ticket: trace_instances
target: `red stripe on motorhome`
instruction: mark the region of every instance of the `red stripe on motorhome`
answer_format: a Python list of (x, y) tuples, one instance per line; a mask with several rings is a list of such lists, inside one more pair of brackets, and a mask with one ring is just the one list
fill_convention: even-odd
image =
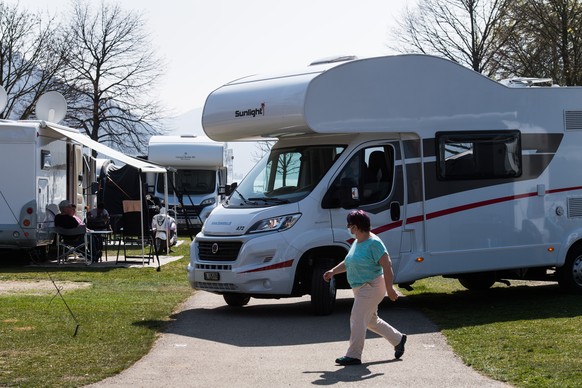
[(284, 262), (275, 264), (246, 271), (240, 272), (243, 273), (249, 273), (258, 272), (277, 269), (292, 267), (293, 260), (289, 260)]
[[(537, 196), (537, 192), (523, 194), (503, 197), (477, 202), (429, 213), (425, 216), (427, 220), (437, 218), (455, 213), (491, 205), (504, 202), (520, 199)], [(381, 226), (372, 230), (376, 234), (378, 234), (402, 226), (402, 220), (400, 220), (389, 224)], [(582, 185), (573, 187), (550, 190), (546, 190), (545, 194), (564, 192), (569, 191), (582, 190)], [(407, 218), (406, 225), (423, 221), (423, 215)]]

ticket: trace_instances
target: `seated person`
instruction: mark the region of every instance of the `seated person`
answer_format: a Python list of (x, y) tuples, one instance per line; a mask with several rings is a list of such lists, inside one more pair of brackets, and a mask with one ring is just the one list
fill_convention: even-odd
[(104, 208), (104, 204), (100, 201), (95, 209), (94, 207), (87, 215), (87, 226), (94, 230), (109, 230), (109, 215), (108, 211)]
[[(84, 225), (80, 218), (76, 214), (75, 205), (70, 203), (68, 200), (64, 200), (59, 203), (60, 213), (56, 215), (54, 220), (55, 226), (66, 229), (75, 229), (82, 225)], [(92, 246), (95, 247), (94, 252), (88, 252), (92, 262), (97, 262), (101, 254), (101, 249), (99, 249), (99, 242), (91, 236), (92, 240)], [(72, 244), (81, 245), (84, 241), (84, 232), (78, 236), (76, 241), (71, 241)]]

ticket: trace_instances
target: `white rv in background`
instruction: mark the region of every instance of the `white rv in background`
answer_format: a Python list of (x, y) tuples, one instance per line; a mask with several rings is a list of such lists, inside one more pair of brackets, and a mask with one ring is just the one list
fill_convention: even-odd
[[(352, 241), (346, 226), (346, 216), (353, 207), (365, 210), (371, 217), (372, 231), (384, 241), (392, 258), (396, 284), (408, 288), (415, 280), (440, 275), (459, 279), (468, 289), (484, 289), (503, 279), (554, 280), (567, 291), (582, 292), (582, 87), (509, 87), (445, 59), (421, 55), (400, 55), (315, 65), (294, 73), (247, 77), (227, 84), (208, 95), (203, 114), (203, 126), (207, 135), (215, 141), (251, 140), (261, 138), (279, 138), (269, 154), (251, 170), (228, 199), (216, 207), (191, 245), (188, 278), (194, 288), (223, 294), (228, 305), (243, 306), (251, 297), (274, 298), (310, 295), (316, 313), (331, 313), (335, 299), (335, 289), (323, 281), (322, 274), (343, 259)], [(348, 288), (345, 275), (336, 276), (336, 288)], [(517, 84), (533, 84), (526, 79)]]
[[(227, 148), (226, 144), (215, 142), (206, 137), (190, 136), (152, 136), (149, 141), (148, 152), (148, 160), (155, 163), (169, 168), (168, 181), (168, 204), (163, 205), (175, 210), (178, 227), (183, 228), (189, 227), (200, 228), (210, 213), (224, 197), (229, 174), (232, 174), (232, 150)], [(147, 178), (149, 190), (160, 202), (164, 197), (164, 182), (162, 174), (149, 174)]]

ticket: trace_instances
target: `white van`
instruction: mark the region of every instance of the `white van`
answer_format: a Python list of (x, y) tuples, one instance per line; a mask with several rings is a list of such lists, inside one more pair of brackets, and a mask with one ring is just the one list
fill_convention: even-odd
[[(223, 294), (228, 305), (243, 306), (251, 297), (270, 298), (292, 297), (310, 294), (315, 312), (323, 314), (332, 312), (336, 291), (323, 281), (322, 274), (344, 258), (352, 241), (345, 224), (349, 208), (363, 208), (371, 217), (372, 231), (383, 239), (391, 255), (397, 285), (408, 288), (415, 280), (438, 275), (458, 278), (468, 289), (484, 289), (503, 279), (555, 280), (567, 290), (582, 293), (582, 171), (580, 145), (582, 141), (582, 87), (509, 87), (445, 59), (421, 55), (399, 55), (317, 65), (295, 73), (244, 78), (225, 85), (209, 95), (204, 108), (203, 127), (208, 136), (217, 141), (278, 138), (276, 145), (253, 169), (225, 202), (215, 209), (192, 244), (188, 278), (194, 288)], [(348, 288), (345, 275), (336, 277), (336, 288)]]

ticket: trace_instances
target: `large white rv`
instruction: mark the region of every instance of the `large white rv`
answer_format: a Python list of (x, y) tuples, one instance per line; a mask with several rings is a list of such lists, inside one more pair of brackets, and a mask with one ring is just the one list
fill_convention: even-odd
[[(392, 258), (396, 283), (407, 288), (417, 279), (440, 275), (458, 278), (468, 289), (487, 288), (500, 279), (553, 279), (567, 290), (582, 293), (582, 87), (509, 87), (450, 61), (424, 55), (401, 55), (317, 65), (295, 73), (244, 78), (225, 85), (209, 95), (204, 108), (203, 127), (208, 136), (217, 141), (277, 138), (278, 142), (222, 205), (215, 209), (192, 244), (188, 275), (192, 287), (222, 294), (229, 305), (245, 305), (251, 297), (274, 298), (310, 295), (316, 312), (331, 313), (336, 293), (322, 278), (322, 273), (343, 259), (352, 241), (345, 224), (348, 209), (359, 207), (371, 215), (372, 231), (384, 240)], [(337, 288), (348, 288), (344, 275), (336, 278)]]
[[(76, 199), (78, 212), (83, 212), (85, 200), (83, 196), (86, 187), (83, 150), (80, 144), (72, 142), (63, 134), (55, 131), (40, 121), (17, 121), (1, 120), (0, 125), (0, 168), (2, 179), (0, 183), (0, 248), (17, 249), (28, 249), (46, 246), (52, 243), (54, 236), (53, 213), (58, 211), (57, 204), (64, 199)], [(77, 132), (71, 129), (62, 128), (66, 131)], [(48, 208), (52, 204), (52, 211)]]
[[(227, 182), (228, 164), (232, 164), (232, 150), (228, 149), (224, 143), (215, 142), (206, 137), (190, 136), (183, 135), (181, 136), (152, 136), (149, 141), (148, 154), (148, 161), (171, 168), (168, 177), (168, 204), (170, 208), (177, 208), (176, 215), (178, 226), (182, 228), (188, 227), (200, 228), (210, 213), (224, 197), (224, 192)], [(148, 185), (154, 196), (161, 201), (164, 197), (164, 180), (162, 174), (149, 174), (148, 179)]]

